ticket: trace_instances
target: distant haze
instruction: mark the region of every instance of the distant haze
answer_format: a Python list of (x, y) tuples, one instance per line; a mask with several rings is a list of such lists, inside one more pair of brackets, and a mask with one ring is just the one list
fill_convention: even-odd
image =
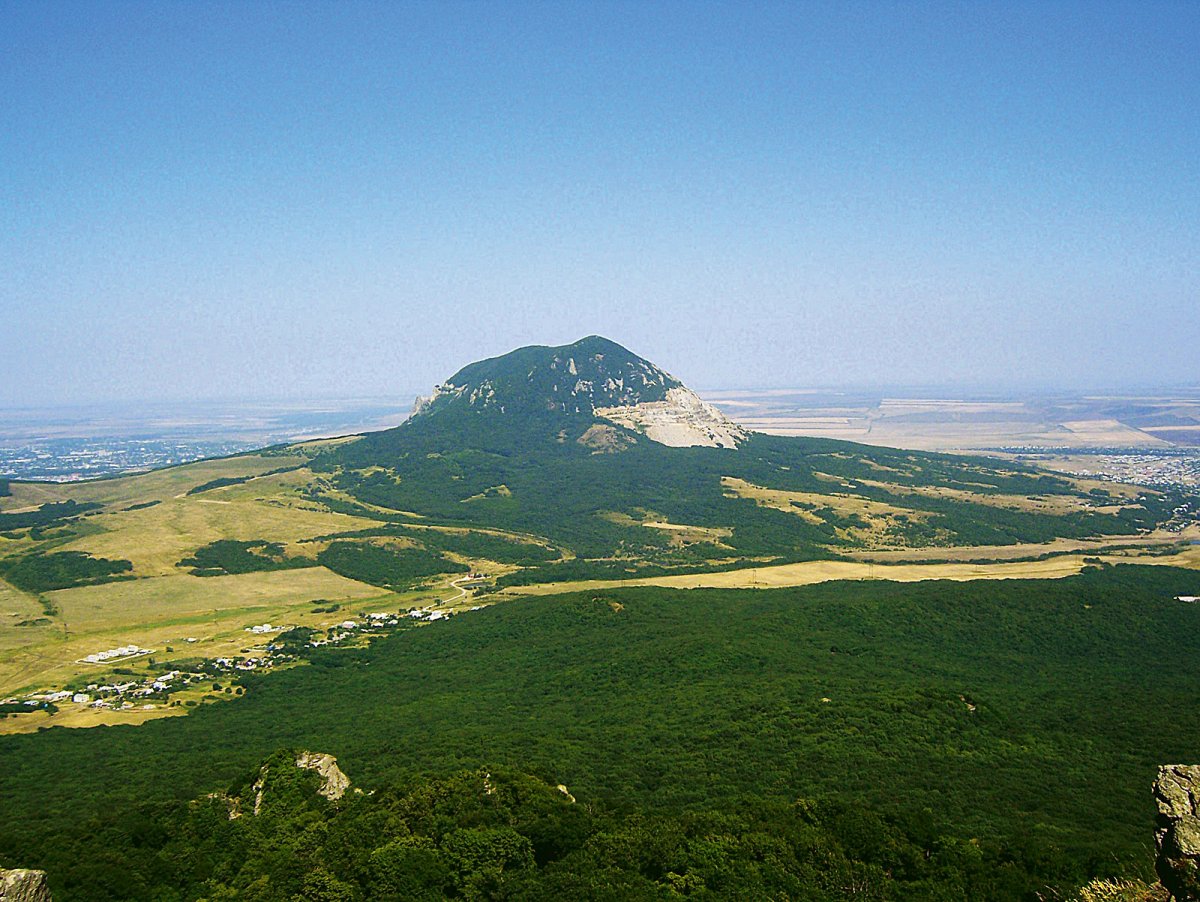
[(1196, 383), (1200, 332), (1200, 97), (1200, 3), (429, 3), (175, 4), (63, 2), (0, 5), (0, 322), (0, 407), (140, 399), (387, 396), (438, 382), (468, 362), (532, 343), (563, 344), (595, 332), (613, 338), (697, 388), (891, 384), (1081, 388)]

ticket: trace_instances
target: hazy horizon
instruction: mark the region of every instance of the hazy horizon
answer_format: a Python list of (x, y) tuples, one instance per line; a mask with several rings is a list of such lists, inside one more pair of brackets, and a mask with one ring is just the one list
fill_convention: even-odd
[[(968, 382), (885, 384), (871, 382), (831, 384), (723, 385), (697, 384), (676, 373), (671, 373), (703, 397), (737, 393), (759, 394), (772, 393), (876, 395), (918, 399), (940, 397), (963, 399), (1032, 399), (1057, 397), (1160, 398), (1175, 396), (1200, 397), (1200, 383), (1133, 383), (1080, 385), (1028, 384), (980, 384)], [(319, 406), (335, 409), (348, 404), (411, 406), (418, 397), (427, 395), (441, 380), (436, 380), (428, 385), (403, 388), (391, 393), (316, 393), (289, 395), (208, 395), (200, 394), (171, 396), (56, 400), (43, 403), (3, 403), (0, 410), (7, 413), (77, 409), (91, 413), (108, 409), (124, 411), (141, 406), (150, 408), (189, 405), (196, 408), (213, 407), (252, 409), (257, 406), (282, 409), (291, 408), (301, 409)]]
[(0, 131), (0, 306), (10, 339), (0, 360), (0, 408), (124, 402), (382, 397), (435, 385), (466, 363), (529, 344), (565, 344), (592, 332), (609, 336), (701, 390), (918, 386), (966, 391), (1141, 391), (1193, 381), (1200, 338), (1200, 118), (1196, 114), (1200, 5), (1189, 3), (808, 4), (732, 3), (149, 4), (64, 2), (0, 7), (0, 87), (7, 98)]

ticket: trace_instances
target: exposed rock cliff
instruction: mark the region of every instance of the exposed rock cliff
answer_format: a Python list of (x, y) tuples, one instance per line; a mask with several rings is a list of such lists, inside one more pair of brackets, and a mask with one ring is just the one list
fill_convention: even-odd
[(16, 869), (12, 870), (0, 870), (0, 902), (51, 902), (52, 897), (46, 879), (46, 872), (35, 870)]
[(1153, 788), (1158, 809), (1156, 839), (1157, 855), (1156, 870), (1162, 883), (1170, 892), (1175, 902), (1197, 902), (1200, 898), (1200, 765), (1167, 765), (1160, 768)]
[(304, 751), (298, 754), (295, 762), (297, 767), (316, 771), (323, 778), (323, 784), (318, 790), (318, 794), (331, 801), (340, 800), (350, 786), (351, 781), (338, 767), (336, 758), (331, 755)]
[(673, 447), (701, 446), (734, 448), (747, 437), (747, 431), (733, 422), (686, 387), (680, 386), (668, 390), (663, 400), (639, 403), (631, 406), (597, 408), (594, 414), (643, 434), (652, 440)]
[[(303, 750), (296, 753), (292, 761), (296, 769), (315, 771), (322, 779), (322, 784), (317, 790), (318, 795), (334, 802), (342, 798), (352, 781), (339, 769), (335, 756)], [(257, 816), (262, 812), (265, 800), (275, 786), (286, 779), (286, 765), (283, 773), (279, 769), (279, 761), (272, 759), (262, 765), (257, 778), (251, 788), (254, 794), (253, 814)]]

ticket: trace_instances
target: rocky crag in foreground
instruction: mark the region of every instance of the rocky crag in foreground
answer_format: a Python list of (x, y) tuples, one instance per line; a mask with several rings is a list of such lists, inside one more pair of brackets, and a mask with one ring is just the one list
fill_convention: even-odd
[[(261, 766), (256, 779), (244, 795), (233, 796), (222, 793), (212, 793), (204, 798), (222, 800), (226, 805), (229, 819), (234, 820), (241, 817), (246, 809), (256, 816), (260, 815), (269, 804), (271, 796), (279, 794), (280, 788), (293, 781), (294, 771), (313, 771), (320, 779), (320, 785), (314, 789), (318, 795), (332, 802), (340, 800), (351, 787), (351, 781), (337, 765), (337, 759), (331, 755), (303, 750), (294, 753), (284, 750), (270, 758)], [(248, 804), (253, 793), (253, 805)]]
[(6, 870), (0, 869), (0, 902), (51, 902), (51, 897), (46, 878), (44, 871), (22, 869)]
[(1177, 902), (1197, 902), (1200, 898), (1200, 765), (1169, 765), (1161, 767), (1153, 790), (1158, 808), (1156, 838), (1157, 856), (1156, 870), (1163, 885)]

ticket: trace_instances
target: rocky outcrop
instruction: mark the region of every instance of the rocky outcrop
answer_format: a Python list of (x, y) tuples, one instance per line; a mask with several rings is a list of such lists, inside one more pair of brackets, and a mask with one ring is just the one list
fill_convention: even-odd
[(341, 799), (350, 785), (351, 781), (339, 768), (335, 757), (325, 754), (303, 751), (298, 754), (295, 763), (298, 768), (314, 770), (322, 777), (323, 782), (321, 787), (317, 790), (320, 795), (332, 802)]
[(631, 445), (636, 443), (637, 439), (614, 427), (601, 424), (593, 424), (576, 440), (578, 444), (591, 448), (593, 454), (619, 453)]
[(1156, 836), (1157, 859), (1156, 870), (1161, 881), (1176, 902), (1200, 902), (1200, 765), (1167, 765), (1160, 768), (1153, 788), (1158, 810)]
[[(351, 780), (339, 769), (335, 756), (302, 750), (295, 753), (292, 761), (297, 769), (316, 771), (323, 781), (316, 793), (330, 801), (340, 800), (351, 785)], [(280, 771), (278, 755), (263, 764), (251, 789), (254, 794), (253, 814), (257, 816), (262, 813), (265, 801), (276, 781), (282, 777), (286, 779), (286, 766)], [(230, 809), (230, 820), (240, 815), (240, 803), (236, 799)], [(276, 769), (272, 771), (273, 761)]]
[(0, 902), (51, 902), (52, 897), (43, 871), (22, 869), (6, 870), (0, 869)]

